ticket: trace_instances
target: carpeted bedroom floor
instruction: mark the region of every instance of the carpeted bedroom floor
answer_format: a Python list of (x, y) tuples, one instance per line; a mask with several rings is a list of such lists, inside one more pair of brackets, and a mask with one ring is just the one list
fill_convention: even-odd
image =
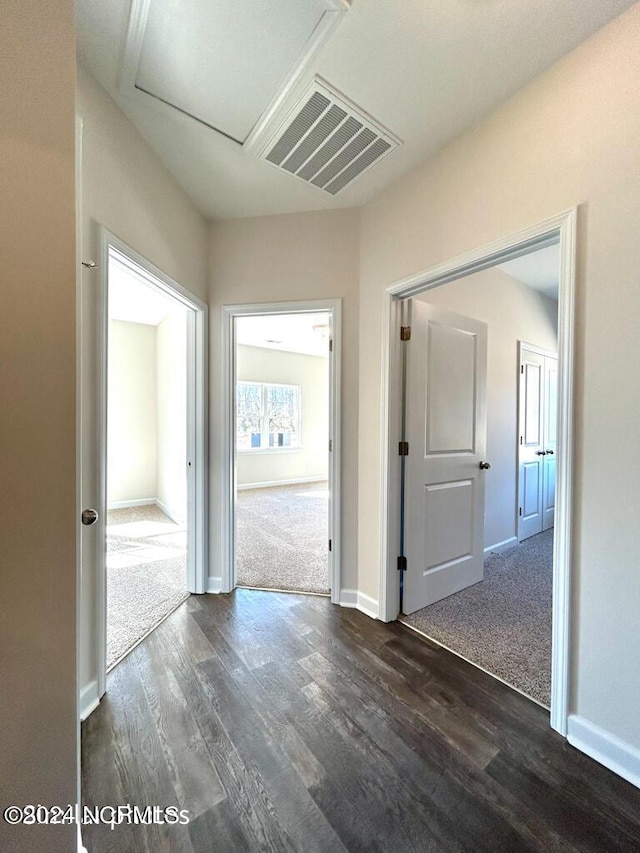
[(151, 505), (109, 511), (107, 519), (107, 670), (112, 667), (181, 603), (189, 596), (186, 590), (186, 528), (176, 524), (157, 507)]
[(490, 554), (485, 561), (485, 580), (408, 616), (401, 616), (402, 621), (497, 676), (548, 708), (550, 702), (552, 610), (552, 567), (553, 529), (530, 538), (502, 554)]
[(236, 575), (238, 586), (329, 594), (328, 561), (328, 495), (327, 482), (243, 490), (238, 490), (236, 506)]

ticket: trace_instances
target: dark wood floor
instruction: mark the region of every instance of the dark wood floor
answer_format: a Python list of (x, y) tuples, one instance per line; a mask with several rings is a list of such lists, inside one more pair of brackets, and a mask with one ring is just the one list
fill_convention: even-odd
[(86, 805), (170, 805), (188, 809), (191, 820), (187, 826), (84, 827), (84, 837), (89, 853), (283, 851), (307, 853), (437, 851), (577, 851), (640, 851), (640, 792), (577, 751), (550, 730), (546, 711), (453, 655), (413, 635), (401, 625), (376, 622), (355, 611), (337, 608), (324, 598), (238, 590), (231, 596), (193, 596), (109, 674), (107, 696), (83, 726), (83, 797)]

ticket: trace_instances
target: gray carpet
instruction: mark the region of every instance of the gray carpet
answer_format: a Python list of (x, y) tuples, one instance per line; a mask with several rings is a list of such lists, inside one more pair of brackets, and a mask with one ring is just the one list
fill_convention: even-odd
[(489, 671), (547, 707), (550, 703), (552, 612), (552, 565), (553, 529), (528, 539), (503, 554), (492, 554), (485, 560), (485, 580), (409, 616), (402, 616), (401, 620)]
[(326, 482), (238, 491), (236, 509), (236, 551), (237, 583), (241, 586), (325, 594), (329, 592), (328, 565), (328, 499)]
[(155, 505), (108, 511), (107, 524), (107, 669), (111, 668), (183, 601), (189, 596), (186, 590), (186, 530), (173, 522)]

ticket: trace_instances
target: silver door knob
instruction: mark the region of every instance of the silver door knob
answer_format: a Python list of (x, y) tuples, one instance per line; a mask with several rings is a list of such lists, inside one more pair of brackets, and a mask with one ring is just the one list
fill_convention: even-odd
[(94, 509), (90, 508), (83, 510), (81, 517), (82, 524), (87, 526), (92, 525), (96, 523), (98, 519), (98, 512)]
[(479, 468), (482, 470), (487, 470), (491, 468), (490, 462), (486, 462), (482, 461), (479, 464)]

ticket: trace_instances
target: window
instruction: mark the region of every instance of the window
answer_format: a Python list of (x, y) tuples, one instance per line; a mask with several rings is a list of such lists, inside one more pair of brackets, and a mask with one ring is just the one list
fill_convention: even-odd
[(299, 449), (301, 445), (301, 391), (300, 386), (241, 381), (237, 383), (236, 398), (236, 447), (238, 451), (274, 450), (280, 448)]

